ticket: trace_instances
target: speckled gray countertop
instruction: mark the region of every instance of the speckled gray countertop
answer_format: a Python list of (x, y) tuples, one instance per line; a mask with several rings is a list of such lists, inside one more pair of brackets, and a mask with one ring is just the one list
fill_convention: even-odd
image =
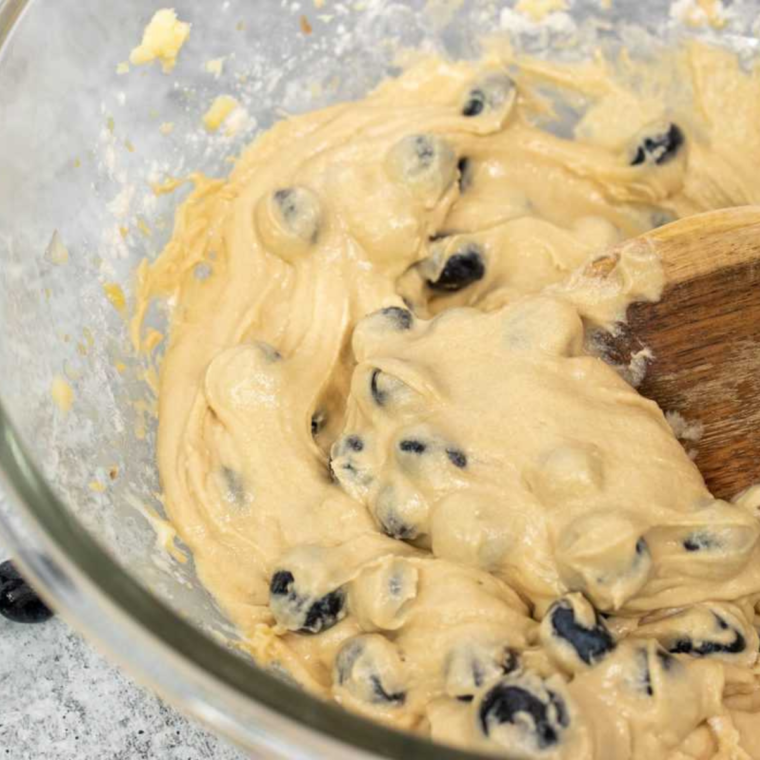
[[(244, 760), (245, 755), (188, 721), (151, 694), (137, 686), (122, 672), (107, 661), (58, 617), (42, 625), (17, 625), (0, 618), (0, 757), (15, 760), (170, 760)], [(0, 562), (10, 557), (0, 543)]]

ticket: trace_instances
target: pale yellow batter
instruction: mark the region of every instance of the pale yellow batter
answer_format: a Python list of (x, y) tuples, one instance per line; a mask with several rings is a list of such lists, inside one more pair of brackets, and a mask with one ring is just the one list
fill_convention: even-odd
[[(760, 599), (760, 492), (751, 491), (733, 504), (713, 499), (656, 405), (645, 399), (585, 346), (585, 327), (613, 325), (631, 301), (658, 299), (663, 286), (661, 266), (648, 250), (627, 246), (613, 269), (600, 257), (610, 246), (678, 216), (760, 200), (760, 80), (722, 51), (693, 47), (647, 67), (624, 61), (569, 67), (495, 56), (479, 64), (425, 61), (363, 100), (281, 122), (250, 147), (224, 182), (195, 177), (196, 189), (177, 214), (174, 237), (158, 261), (140, 269), (135, 341), (149, 299), (168, 295), (173, 305), (171, 336), (161, 369), (158, 457), (168, 514), (191, 551), (201, 579), (244, 635), (254, 657), (352, 710), (447, 742), (521, 758), (628, 760), (760, 759), (760, 701), (756, 604)], [(556, 136), (552, 106), (559, 99), (578, 116), (569, 137)]]

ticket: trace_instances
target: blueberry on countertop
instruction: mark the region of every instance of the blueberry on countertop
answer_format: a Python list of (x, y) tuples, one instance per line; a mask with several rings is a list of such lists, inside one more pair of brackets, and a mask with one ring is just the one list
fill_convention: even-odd
[(470, 243), (449, 258), (437, 280), (427, 282), (430, 288), (437, 291), (456, 292), (482, 279), (485, 274), (485, 267), (480, 246)]
[(0, 564), (0, 614), (11, 621), (19, 623), (43, 623), (52, 617), (53, 613), (40, 598), (33, 589), (23, 578), (10, 560)]

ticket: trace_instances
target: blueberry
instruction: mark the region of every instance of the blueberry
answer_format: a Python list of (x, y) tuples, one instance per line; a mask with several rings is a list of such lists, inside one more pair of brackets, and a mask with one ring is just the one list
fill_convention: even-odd
[(474, 89), (469, 92), (466, 101), (462, 109), (462, 115), (468, 117), (472, 117), (480, 115), (485, 110), (486, 98), (485, 93), (479, 89)]
[[(618, 609), (645, 586), (652, 571), (653, 561), (646, 540), (639, 534), (640, 526), (625, 515), (608, 510), (587, 512), (567, 525), (558, 538), (555, 554), (562, 581), (568, 589), (580, 592), (599, 610), (613, 610)], [(598, 535), (608, 536), (612, 546), (608, 552), (599, 554), (595, 542)]]
[(260, 341), (258, 341), (253, 344), (263, 357), (268, 363), (276, 363), (282, 360), (282, 355), (273, 345)]
[(314, 602), (308, 610), (304, 624), (301, 630), (316, 633), (331, 627), (345, 616), (345, 593), (342, 589), (331, 592)]
[(386, 509), (376, 515), (381, 528), (386, 535), (397, 540), (408, 541), (416, 539), (419, 535), (418, 529), (414, 526), (407, 523), (392, 509)]
[(374, 480), (375, 474), (372, 462), (364, 455), (367, 445), (366, 440), (355, 433), (341, 437), (335, 441), (330, 451), (329, 470), (333, 477), (349, 495), (356, 499), (363, 500), (366, 494), (366, 490)]
[[(716, 613), (713, 613), (715, 624), (715, 639), (705, 638), (696, 641), (692, 638), (685, 636), (676, 640), (667, 648), (670, 653), (677, 654), (686, 654), (696, 657), (706, 657), (719, 654), (740, 654), (746, 650), (746, 640), (743, 634), (734, 628), (722, 617)], [(716, 640), (719, 638), (727, 638), (727, 641)]]
[(668, 672), (677, 666), (677, 660), (673, 655), (663, 650), (657, 649), (656, 655), (664, 671)]
[(453, 148), (442, 138), (436, 135), (419, 134), (406, 136), (392, 147), (387, 158), (387, 165), (390, 176), (394, 179), (405, 184), (413, 193), (424, 198), (427, 203), (435, 203), (452, 184), (456, 180), (457, 158)]
[(459, 185), (460, 193), (464, 193), (472, 185), (473, 175), (472, 161), (466, 157), (462, 157), (458, 162), (457, 166), (459, 173)]
[(387, 401), (387, 392), (380, 387), (379, 381), (382, 371), (376, 368), (372, 372), (370, 378), (370, 389), (371, 395), (376, 404), (381, 407), (385, 405)]
[(654, 696), (654, 691), (652, 682), (651, 671), (649, 665), (649, 654), (646, 648), (638, 651), (636, 656), (639, 668), (639, 677), (638, 681), (639, 689), (643, 691), (649, 696)]
[(544, 685), (538, 678), (518, 679), (508, 677), (496, 685), (485, 694), (478, 708), (478, 717), (481, 729), (486, 736), (492, 736), (500, 726), (511, 726), (514, 730), (511, 740), (516, 745), (541, 751), (554, 747), (560, 743), (564, 731), (569, 724), (568, 711), (561, 696)]
[(288, 571), (278, 571), (273, 576), (270, 583), (270, 594), (277, 596), (288, 594), (295, 581), (293, 574)]
[(365, 703), (385, 707), (400, 707), (406, 703), (406, 694), (403, 664), (394, 646), (382, 636), (377, 634), (369, 634), (355, 637), (346, 641), (341, 647), (336, 657), (333, 669), (333, 681), (336, 688), (347, 692), (353, 697)]
[(325, 425), (327, 420), (327, 414), (323, 411), (317, 411), (312, 415), (311, 422), (311, 430), (312, 436), (317, 436), (323, 429)]
[(427, 281), (430, 288), (437, 291), (456, 292), (482, 279), (486, 273), (482, 255), (482, 249), (477, 244), (469, 243), (448, 259), (436, 281)]
[(493, 111), (510, 104), (515, 94), (515, 83), (506, 73), (494, 73), (489, 75), (468, 91), (461, 109), (462, 115), (466, 117), (476, 117), (487, 111)]
[(305, 188), (294, 187), (277, 190), (273, 195), (274, 203), (279, 211), (279, 215), (282, 226), (287, 232), (300, 239), (311, 244), (316, 243), (318, 239), (321, 213), (319, 203), (315, 195)]
[(371, 676), (370, 680), (372, 687), (373, 694), (378, 701), (403, 705), (406, 699), (406, 694), (402, 691), (389, 692), (386, 690), (378, 676)]
[(243, 476), (236, 471), (228, 467), (222, 467), (222, 477), (225, 488), (225, 497), (228, 501), (241, 506), (245, 505), (248, 500), (248, 494)]
[(364, 447), (364, 442), (359, 436), (353, 435), (345, 438), (345, 444), (348, 449), (354, 452), (359, 453), (363, 451)]
[(656, 639), (666, 651), (672, 654), (688, 655), (694, 657), (712, 657), (737, 662), (749, 659), (754, 663), (757, 637), (753, 627), (742, 611), (729, 604), (716, 603), (714, 604), (698, 604), (639, 627), (639, 635)]
[(594, 665), (600, 661), (615, 648), (614, 639), (600, 618), (596, 615), (596, 624), (588, 628), (576, 619), (576, 613), (571, 602), (567, 599), (562, 599), (554, 603), (547, 614), (549, 618), (553, 635), (557, 637), (571, 646), (580, 660), (587, 665)]
[(520, 666), (519, 655), (509, 647), (485, 645), (470, 641), (464, 641), (456, 646), (448, 655), (444, 665), (446, 694), (464, 702), (470, 702), (480, 689), (517, 670)]
[(424, 453), (427, 449), (426, 444), (418, 440), (406, 439), (399, 442), (399, 448), (402, 452), (420, 455)]
[(415, 488), (404, 479), (399, 479), (394, 483), (389, 483), (380, 489), (374, 502), (372, 511), (378, 524), (384, 533), (390, 537), (399, 540), (409, 541), (417, 538), (427, 531), (428, 511), (428, 505)]
[(467, 468), (467, 457), (461, 450), (450, 448), (445, 451), (450, 462), (456, 467), (462, 469)]
[(658, 128), (652, 129), (643, 135), (634, 151), (630, 162), (633, 167), (647, 163), (658, 165), (666, 164), (675, 158), (685, 141), (685, 136), (683, 132), (676, 124), (671, 123)]
[(398, 330), (409, 330), (413, 326), (414, 318), (412, 312), (408, 309), (395, 306), (383, 308), (380, 313)]
[(721, 544), (717, 537), (711, 535), (705, 532), (699, 531), (691, 534), (683, 541), (682, 545), (687, 552), (696, 552), (721, 548)]
[(31, 624), (44, 622), (51, 618), (53, 613), (40, 598), (33, 589), (23, 578), (13, 564), (9, 561), (5, 561), (0, 566), (0, 615), (13, 622)]
[(291, 571), (279, 570), (273, 576), (270, 583), (270, 607), (278, 623), (291, 630), (307, 633), (317, 633), (330, 628), (346, 616), (346, 594), (343, 588), (339, 588), (316, 599), (309, 595), (298, 593), (296, 579)]

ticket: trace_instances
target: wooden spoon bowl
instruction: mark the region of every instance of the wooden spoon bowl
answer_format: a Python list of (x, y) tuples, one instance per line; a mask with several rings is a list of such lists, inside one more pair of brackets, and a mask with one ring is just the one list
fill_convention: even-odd
[(636, 303), (628, 310), (628, 320), (618, 335), (607, 338), (605, 353), (616, 363), (628, 364), (632, 356), (646, 347), (654, 354), (638, 391), (657, 402), (665, 412), (678, 412), (686, 421), (702, 423), (702, 437), (689, 446), (696, 450), (695, 461), (714, 496), (728, 499), (760, 481), (760, 207), (740, 207), (689, 217), (653, 231), (624, 245), (640, 245), (642, 240), (652, 246), (661, 258), (667, 280), (664, 292), (658, 303)]

